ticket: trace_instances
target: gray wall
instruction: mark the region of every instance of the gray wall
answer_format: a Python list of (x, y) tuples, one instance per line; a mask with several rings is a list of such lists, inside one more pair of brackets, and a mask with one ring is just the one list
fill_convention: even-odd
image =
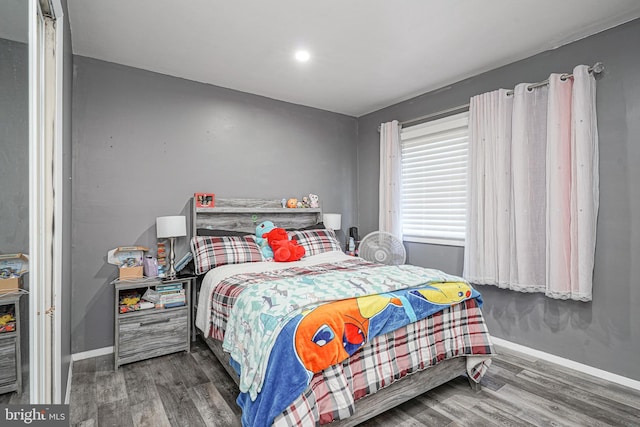
[[(28, 45), (0, 38), (0, 254), (25, 252), (29, 252), (29, 121), (28, 96), (29, 92), (28, 71)], [(29, 297), (24, 295), (21, 299), (21, 317), (22, 327), (21, 342), (23, 381), (24, 388), (28, 390), (29, 346)], [(29, 274), (24, 276), (23, 288), (29, 290)]]
[(28, 122), (29, 118), (28, 101), (28, 45), (0, 38), (0, 205), (0, 254), (7, 253), (28, 252), (29, 210), (29, 131)]
[(74, 353), (113, 345), (113, 286), (108, 283), (117, 276), (116, 267), (106, 263), (107, 251), (118, 246), (136, 244), (155, 246), (155, 217), (180, 214), (194, 192), (213, 192), (218, 197), (279, 198), (319, 194), (325, 212), (343, 212), (343, 230), (355, 222), (357, 119), (350, 117), (83, 57), (74, 56), (73, 109), (73, 246), (72, 349)]
[[(485, 300), (484, 311), (491, 335), (640, 381), (639, 355), (640, 351), (640, 261), (640, 143), (640, 19), (565, 46), (497, 69), (362, 117), (358, 121), (358, 200), (359, 224), (363, 233), (377, 229), (379, 158), (377, 125), (395, 119), (402, 121), (467, 103), (471, 96), (500, 88), (513, 88), (518, 82), (534, 82), (546, 79), (551, 72), (568, 72), (577, 64), (592, 64), (598, 61), (604, 61), (606, 71), (597, 82), (597, 102), (600, 145), (600, 201), (592, 303), (551, 300), (539, 294), (523, 294), (489, 286), (479, 287)], [(462, 274), (463, 249), (454, 247), (414, 244), (407, 244), (410, 263), (441, 268), (453, 274)]]

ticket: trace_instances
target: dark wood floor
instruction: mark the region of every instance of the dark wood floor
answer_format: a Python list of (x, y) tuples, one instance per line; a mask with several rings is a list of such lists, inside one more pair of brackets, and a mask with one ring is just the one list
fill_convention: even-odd
[[(470, 389), (466, 377), (461, 377), (422, 395), (361, 425), (364, 426), (531, 426), (640, 426), (640, 392), (498, 347), (499, 353), (482, 382), (483, 390), (475, 393)], [(184, 352), (123, 366), (114, 372), (112, 355), (74, 362), (70, 406), (72, 426), (86, 426), (131, 426), (238, 426), (240, 413), (235, 403), (236, 387), (204, 343), (198, 341), (189, 354)]]

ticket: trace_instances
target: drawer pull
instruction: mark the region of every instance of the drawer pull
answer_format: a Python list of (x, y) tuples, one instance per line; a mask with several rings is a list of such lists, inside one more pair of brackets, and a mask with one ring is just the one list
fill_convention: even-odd
[(155, 324), (166, 323), (170, 321), (172, 319), (168, 318), (166, 319), (164, 319), (146, 322), (140, 323), (140, 327), (145, 326), (153, 325)]

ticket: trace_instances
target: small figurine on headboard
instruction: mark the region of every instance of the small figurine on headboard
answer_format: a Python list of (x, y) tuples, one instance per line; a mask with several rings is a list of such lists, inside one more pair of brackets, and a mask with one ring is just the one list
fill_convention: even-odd
[(309, 208), (310, 206), (310, 201), (308, 197), (307, 196), (303, 196), (302, 201), (302, 207), (305, 208)]
[(281, 204), (282, 208), (286, 208), (287, 206), (287, 200), (288, 199), (285, 198), (281, 199)]
[(309, 203), (309, 207), (314, 208), (319, 208), (319, 199), (317, 195), (313, 194), (309, 194), (309, 198), (310, 202)]

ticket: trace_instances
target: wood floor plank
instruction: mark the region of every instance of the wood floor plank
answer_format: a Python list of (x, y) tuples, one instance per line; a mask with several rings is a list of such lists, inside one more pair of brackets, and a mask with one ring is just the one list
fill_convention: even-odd
[(542, 407), (533, 404), (528, 400), (520, 399), (513, 395), (504, 396), (500, 393), (489, 390), (484, 390), (490, 397), (481, 403), (489, 405), (509, 413), (518, 418), (540, 427), (552, 426), (561, 427), (583, 427), (565, 419), (559, 419), (555, 417)]
[(118, 400), (98, 405), (98, 411), (97, 422), (100, 427), (134, 427), (132, 416), (128, 399), (124, 399)]
[(0, 404), (5, 405), (10, 404), (10, 400), (15, 393), (16, 392), (12, 392), (8, 393), (0, 394)]
[[(426, 425), (454, 427), (483, 426), (492, 427), (497, 425), (516, 426), (600, 427), (624, 425), (640, 425), (640, 391), (633, 390), (526, 355), (505, 351), (497, 355), (482, 382), (483, 388), (478, 392), (472, 391), (465, 376), (461, 376), (408, 402), (365, 422), (362, 426), (416, 427)], [(121, 426), (206, 426), (223, 427), (240, 425), (240, 409), (235, 402), (238, 392), (237, 387), (203, 341), (195, 341), (191, 353), (183, 352), (125, 365), (118, 370), (120, 377), (112, 370), (112, 356), (97, 358), (74, 366), (71, 390), (71, 420), (73, 426), (91, 427), (116, 425)]]
[(192, 353), (194, 358), (210, 381), (214, 384), (225, 401), (234, 413), (239, 417), (241, 414), (241, 410), (236, 401), (238, 393), (238, 388), (218, 361), (207, 348), (206, 353)]
[(70, 395), (73, 397), (70, 401), (70, 419), (74, 422), (79, 423), (86, 420), (97, 419), (97, 402), (95, 372), (73, 372)]
[(436, 427), (441, 426), (443, 427), (448, 425), (454, 420), (447, 415), (433, 409), (433, 408), (425, 404), (421, 401), (417, 399), (413, 399), (396, 407), (397, 411), (403, 412), (410, 416), (413, 419), (426, 425)]
[(539, 360), (539, 358), (535, 356), (522, 353), (507, 347), (502, 346), (494, 343), (494, 349), (499, 356), (505, 356), (505, 358), (521, 361), (529, 365)]
[(198, 427), (202, 426), (206, 426), (195, 405), (189, 396), (188, 392), (181, 379), (182, 372), (175, 370), (170, 355), (168, 356), (155, 358), (152, 360), (145, 361), (146, 368), (151, 372), (164, 409), (171, 426), (177, 427), (188, 426)]
[(495, 425), (492, 420), (484, 417), (479, 413), (475, 411), (476, 402), (467, 400), (465, 396), (460, 394), (455, 394), (450, 397), (442, 400), (433, 406), (434, 410), (446, 415), (452, 419), (452, 423), (464, 426), (470, 426), (489, 427)]
[(92, 374), (96, 372), (96, 358), (87, 358), (89, 359), (84, 359), (73, 361), (73, 373), (92, 373)]
[(202, 418), (196, 406), (189, 396), (187, 391), (182, 384), (178, 386), (171, 388), (156, 383), (167, 418), (171, 426), (176, 427), (189, 426), (196, 427), (207, 426)]
[(24, 405), (30, 403), (29, 392), (25, 391), (25, 387), (28, 388), (29, 384), (23, 382), (23, 391), (20, 395), (16, 392), (12, 392), (10, 395), (9, 404), (20, 404)]
[(544, 361), (537, 361), (532, 367), (539, 373), (546, 376), (560, 380), (566, 383), (570, 383), (573, 387), (582, 389), (635, 408), (640, 411), (640, 390), (635, 390), (588, 374), (563, 367)]
[(620, 403), (589, 391), (579, 389), (555, 379), (527, 370), (525, 370), (516, 376), (519, 378), (537, 386), (544, 390), (556, 400), (566, 404), (571, 403), (577, 409), (581, 409), (591, 417), (605, 422), (612, 421), (621, 425), (640, 425), (640, 413), (637, 409)]
[(517, 374), (526, 368), (516, 363), (512, 363), (513, 359), (506, 360), (504, 359), (496, 358), (492, 360), (492, 366), (498, 366), (505, 370), (514, 373), (512, 374)]
[(435, 389), (429, 391), (421, 396), (426, 397), (430, 396), (441, 402), (452, 397), (461, 395), (469, 401), (478, 402), (486, 399), (486, 395), (481, 392), (479, 393), (473, 390), (469, 387), (468, 380), (463, 375), (446, 383)]
[[(481, 386), (484, 390), (484, 388), (488, 388), (490, 390), (495, 391), (499, 390), (503, 385), (504, 387), (505, 382), (497, 378), (491, 376), (487, 376), (485, 375), (482, 380)], [(468, 382), (468, 378), (466, 381)]]
[(122, 400), (127, 399), (126, 386), (124, 379), (123, 372), (120, 370), (116, 371), (101, 371), (95, 373), (96, 395), (98, 402), (103, 403), (110, 403)]
[(127, 395), (132, 406), (137, 405), (142, 403), (159, 399), (159, 395), (155, 383), (153, 375), (144, 363), (138, 364), (127, 364), (119, 368), (122, 372), (126, 387)]
[(424, 427), (423, 423), (413, 418), (403, 411), (400, 411), (394, 408), (358, 425), (358, 427), (383, 427), (392, 425), (395, 427)]
[(202, 384), (204, 384), (210, 381), (202, 369), (201, 364), (196, 363), (192, 355), (186, 352), (180, 352), (169, 356), (170, 359), (175, 369), (181, 373), (181, 380), (187, 389)]
[[(423, 394), (415, 398), (437, 411), (446, 415), (454, 421), (458, 421), (463, 419), (467, 419), (469, 408), (474, 404), (484, 399), (484, 394), (471, 391), (468, 385), (467, 379), (463, 377), (459, 377), (453, 380)], [(458, 401), (463, 400), (464, 404), (450, 404), (457, 399)], [(467, 391), (470, 394), (466, 395)]]
[(96, 372), (107, 371), (114, 371), (114, 359), (113, 354), (108, 354), (106, 355), (99, 356), (95, 358)]
[(520, 388), (519, 384), (506, 384), (498, 393), (505, 399), (512, 400), (516, 402), (527, 402), (536, 408), (545, 412), (555, 420), (559, 420), (563, 423), (568, 423), (575, 426), (604, 427), (611, 424), (594, 419), (580, 411), (576, 410), (572, 407), (566, 406), (554, 400), (550, 400), (548, 395), (544, 396), (526, 391)]
[(513, 371), (527, 369), (531, 370), (533, 369), (543, 375), (558, 379), (566, 379), (574, 386), (598, 394), (627, 405), (640, 409), (640, 390), (635, 390), (586, 373), (567, 368), (551, 362), (535, 358), (501, 346), (495, 346), (496, 350), (499, 354), (503, 354), (506, 357), (496, 357), (493, 362), (506, 369)]
[(131, 406), (131, 412), (133, 423), (135, 427), (170, 427), (171, 425), (165, 412), (163, 404), (159, 397), (157, 398), (141, 402)]
[(214, 384), (210, 382), (197, 385), (189, 389), (190, 396), (206, 425), (216, 425), (216, 423), (223, 426), (230, 426), (237, 427), (241, 425), (237, 415), (229, 406), (217, 389)]
[(479, 402), (473, 406), (472, 410), (478, 415), (482, 416), (483, 418), (491, 421), (495, 426), (516, 427), (531, 427), (536, 425), (531, 423), (530, 423), (507, 411), (503, 407), (490, 405), (485, 402)]

